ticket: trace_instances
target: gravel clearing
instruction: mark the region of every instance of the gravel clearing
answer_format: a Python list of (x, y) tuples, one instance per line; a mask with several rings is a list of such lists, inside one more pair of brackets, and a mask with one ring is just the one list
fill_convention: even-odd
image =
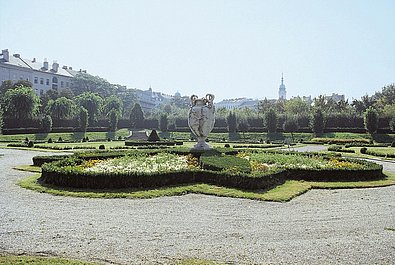
[[(31, 174), (11, 169), (16, 165), (31, 164), (31, 157), (43, 153), (8, 149), (0, 149), (0, 181), (0, 253), (29, 254), (44, 254), (114, 264), (170, 264), (178, 259), (191, 257), (221, 261), (230, 264), (395, 264), (395, 232), (387, 228), (395, 229), (395, 186), (380, 188), (344, 190), (313, 190), (286, 203), (274, 203), (191, 194), (191, 195), (140, 200), (122, 199), (90, 199), (52, 196), (23, 189), (16, 185), (16, 181)], [(384, 163), (385, 169), (395, 171), (394, 163)]]

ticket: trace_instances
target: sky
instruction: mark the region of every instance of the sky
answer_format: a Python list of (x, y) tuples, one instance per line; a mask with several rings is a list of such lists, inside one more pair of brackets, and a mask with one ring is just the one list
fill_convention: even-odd
[(287, 90), (287, 97), (329, 95), (333, 93), (344, 94), (350, 99), (373, 94), (384, 86), (395, 82), (395, 40), (393, 16), (395, 9), (395, 1), (391, 0), (287, 0), (71, 0), (46, 1), (41, 0), (0, 0), (0, 49), (9, 49), (11, 54), (18, 53), (24, 58), (37, 58), (41, 63), (46, 57), (50, 63), (55, 60), (60, 64), (86, 70), (93, 75), (102, 77), (113, 83), (145, 90), (152, 86), (152, 90), (174, 95), (177, 91), (186, 96), (195, 94), (201, 97), (209, 93), (216, 95), (216, 100), (244, 97), (256, 99), (277, 98), (282, 72)]

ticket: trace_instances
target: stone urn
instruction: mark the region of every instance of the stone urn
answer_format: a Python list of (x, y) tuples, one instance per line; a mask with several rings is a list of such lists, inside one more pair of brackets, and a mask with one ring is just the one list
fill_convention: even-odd
[(198, 141), (193, 149), (200, 150), (207, 150), (211, 148), (205, 141), (209, 134), (212, 130), (214, 126), (215, 120), (215, 107), (213, 103), (214, 99), (214, 95), (208, 94), (205, 96), (207, 97), (199, 98), (195, 95), (191, 95), (191, 106), (189, 112), (188, 123), (191, 130), (193, 134), (197, 137)]

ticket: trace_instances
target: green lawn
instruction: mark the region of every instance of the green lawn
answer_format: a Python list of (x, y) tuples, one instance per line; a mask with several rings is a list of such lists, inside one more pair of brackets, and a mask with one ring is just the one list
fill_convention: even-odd
[[(33, 265), (98, 265), (102, 263), (97, 263), (80, 261), (54, 257), (40, 257), (36, 256), (16, 255), (0, 254), (0, 265), (24, 265), (28, 264)], [(220, 263), (213, 261), (197, 259), (184, 259), (178, 261), (170, 262), (170, 264), (177, 265), (222, 265), (225, 263)]]
[[(395, 185), (395, 173), (386, 172), (387, 178), (382, 180), (372, 181), (346, 182), (313, 182), (289, 180), (282, 185), (268, 191), (262, 190), (247, 191), (238, 189), (221, 187), (207, 184), (194, 184), (143, 190), (130, 189), (118, 190), (89, 190), (83, 189), (61, 188), (49, 185), (40, 185), (37, 181), (41, 174), (36, 174), (21, 180), (18, 183), (21, 187), (43, 193), (48, 193), (53, 195), (62, 196), (82, 197), (91, 198), (123, 198), (140, 199), (153, 198), (167, 196), (177, 196), (192, 193), (211, 195), (223, 197), (241, 198), (266, 201), (285, 202), (290, 200), (314, 188), (325, 189), (360, 188), (382, 187), (385, 186)], [(38, 172), (39, 167), (30, 167), (31, 171), (35, 168), (34, 172)], [(28, 170), (24, 166), (21, 170)]]

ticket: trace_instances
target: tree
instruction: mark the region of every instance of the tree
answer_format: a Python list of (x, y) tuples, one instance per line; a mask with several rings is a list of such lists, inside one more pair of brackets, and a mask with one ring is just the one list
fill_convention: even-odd
[(74, 76), (71, 81), (72, 85), (71, 89), (75, 95), (79, 95), (88, 92), (97, 94), (103, 97), (106, 97), (112, 95), (115, 88), (115, 86), (110, 83), (106, 80), (97, 76), (93, 76), (89, 74), (81, 72)]
[(0, 108), (0, 135), (2, 133), (3, 123), (3, 111), (1, 107)]
[(243, 133), (243, 137), (244, 137), (244, 133), (248, 131), (249, 127), (249, 125), (246, 119), (241, 119), (238, 123), (238, 130), (242, 132)]
[(135, 103), (134, 107), (132, 109), (130, 114), (130, 118), (131, 128), (142, 128), (143, 126), (144, 118), (144, 114), (141, 107), (139, 103)]
[(160, 130), (165, 132), (166, 130), (167, 132), (168, 126), (168, 118), (166, 114), (162, 114), (160, 117), (159, 124)]
[(59, 121), (59, 120), (71, 118), (73, 115), (76, 107), (74, 102), (72, 100), (65, 97), (61, 97), (54, 100), (50, 100), (47, 105), (46, 112), (47, 113), (51, 115), (51, 117)]
[(297, 120), (293, 117), (288, 117), (290, 118), (286, 118), (285, 123), (284, 121), (283, 128), (284, 132), (290, 132), (291, 134), (292, 140), (294, 143), (294, 138), (293, 133), (297, 131), (299, 127)]
[(117, 128), (119, 119), (119, 112), (115, 109), (111, 109), (111, 110), (108, 115), (109, 117), (110, 131), (115, 132)]
[(114, 95), (110, 96), (111, 97), (106, 98), (104, 102), (103, 113), (108, 114), (113, 110), (115, 110), (117, 113), (118, 117), (121, 117), (123, 112), (123, 103), (119, 97)]
[(86, 132), (87, 126), (88, 128), (88, 123), (89, 115), (87, 110), (83, 107), (81, 107), (79, 113), (79, 126), (81, 130), (81, 131)]
[(4, 116), (10, 118), (14, 118), (18, 120), (23, 120), (28, 118), (32, 118), (32, 116), (38, 113), (40, 101), (33, 89), (29, 87), (18, 87), (13, 89), (6, 91), (4, 97)]
[(230, 112), (227, 118), (228, 130), (231, 134), (232, 133), (236, 132), (237, 128), (237, 123), (236, 114), (232, 112)]
[(394, 133), (395, 131), (395, 115), (390, 121), (389, 124), (390, 128)]
[(48, 132), (47, 133), (51, 131), (52, 129), (52, 119), (50, 115), (45, 115), (43, 119), (42, 120), (42, 125), (44, 132)]
[(50, 100), (56, 100), (59, 96), (59, 95), (58, 91), (53, 89), (48, 89), (44, 94), (40, 96), (41, 107), (40, 109), (42, 113), (46, 112), (47, 107)]
[(315, 135), (320, 135), (322, 134), (324, 130), (325, 124), (324, 116), (320, 108), (316, 108), (313, 114), (313, 117), (312, 117), (310, 126), (312, 130)]
[(277, 128), (277, 115), (274, 109), (269, 109), (265, 114), (264, 118), (265, 120), (265, 124), (267, 128), (268, 133), (272, 133), (276, 132)]
[(301, 98), (299, 97), (294, 97), (289, 100), (285, 101), (284, 105), (284, 109), (286, 113), (288, 113), (292, 115), (297, 114), (307, 113), (310, 109), (310, 107), (308, 103)]
[(99, 115), (103, 100), (102, 99), (99, 95), (90, 92), (86, 92), (76, 97), (76, 102), (81, 106), (85, 108), (88, 112), (88, 122), (90, 126), (93, 126), (96, 120), (98, 115)]
[(377, 131), (378, 127), (378, 117), (379, 119), (378, 112), (372, 107), (371, 107), (365, 111), (364, 115), (364, 119), (365, 129), (372, 135)]

